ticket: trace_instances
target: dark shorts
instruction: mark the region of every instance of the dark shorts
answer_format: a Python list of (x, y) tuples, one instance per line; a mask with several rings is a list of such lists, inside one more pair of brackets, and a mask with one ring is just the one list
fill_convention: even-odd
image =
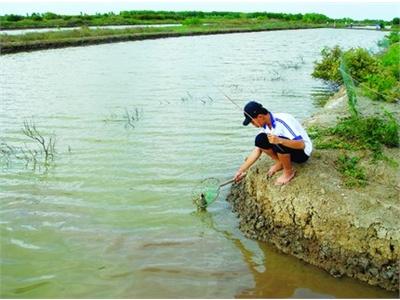
[(272, 149), (275, 153), (286, 154), (290, 154), (291, 158), (291, 161), (298, 163), (302, 163), (308, 160), (309, 156), (304, 153), (304, 150), (300, 149), (295, 149), (284, 146), (280, 144), (278, 145), (269, 143), (268, 137), (266, 133), (261, 133), (256, 136), (255, 141), (255, 146), (260, 148), (263, 149)]

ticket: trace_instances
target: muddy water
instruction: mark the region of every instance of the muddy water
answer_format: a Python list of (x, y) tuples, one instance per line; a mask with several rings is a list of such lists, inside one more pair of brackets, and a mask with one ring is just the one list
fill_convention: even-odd
[[(190, 195), (202, 179), (213, 177), (223, 180), (230, 178), (252, 147), (255, 129), (241, 127), (242, 113), (222, 96), (217, 87), (229, 95), (241, 106), (249, 99), (257, 99), (272, 111), (286, 111), (303, 120), (316, 110), (312, 95), (325, 89), (323, 83), (313, 79), (309, 75), (322, 47), (339, 44), (346, 48), (354, 46), (373, 47), (384, 34), (379, 32), (319, 29), (176, 38), (24, 53), (0, 57), (1, 81), (0, 133), (2, 150), (0, 179), (1, 215), (1, 296), (25, 298), (123, 298), (196, 297), (207, 298), (264, 297), (394, 297), (389, 293), (349, 279), (334, 279), (324, 272), (278, 252), (266, 245), (244, 238), (237, 228), (237, 221), (225, 200), (226, 188), (206, 213), (196, 213)], [(56, 138), (54, 162), (44, 167), (39, 154), (36, 165), (20, 157), (29, 149), (33, 151), (38, 146), (21, 133), (24, 121), (31, 121), (46, 138), (53, 134)], [(12, 147), (19, 158), (6, 151), (5, 145)]]

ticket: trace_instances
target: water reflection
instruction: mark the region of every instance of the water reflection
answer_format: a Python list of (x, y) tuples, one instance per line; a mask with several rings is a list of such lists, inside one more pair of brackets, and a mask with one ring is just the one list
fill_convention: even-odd
[[(253, 277), (253, 287), (240, 290), (235, 294), (234, 298), (347, 298), (395, 298), (397, 293), (385, 292), (379, 288), (370, 286), (350, 278), (344, 278), (338, 279), (331, 276), (323, 270), (303, 262), (293, 257), (281, 253), (272, 246), (262, 242), (255, 242), (252, 250), (244, 244), (245, 237), (235, 236), (231, 231), (219, 229), (213, 218), (213, 214), (208, 212), (202, 212), (197, 214), (201, 221), (214, 231), (224, 236), (224, 238), (232, 243), (240, 252), (247, 266)], [(259, 256), (255, 252), (261, 253), (262, 261), (257, 261)]]

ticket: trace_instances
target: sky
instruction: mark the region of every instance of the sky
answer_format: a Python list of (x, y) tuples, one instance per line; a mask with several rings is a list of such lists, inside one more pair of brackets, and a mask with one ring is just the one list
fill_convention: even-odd
[(332, 18), (338, 18), (349, 17), (356, 20), (371, 19), (376, 19), (391, 20), (395, 17), (400, 16), (400, 1), (341, 0), (335, 1), (311, 0), (296, 1), (290, 0), (284, 0), (280, 1), (274, 0), (186, 0), (86, 0), (82, 1), (76, 0), (16, 0), (12, 1), (8, 0), (0, 0), (0, 15), (9, 14), (18, 14), (23, 15), (35, 12), (43, 13), (48, 11), (60, 14), (66, 14), (73, 15), (81, 12), (89, 14), (110, 12), (112, 11), (118, 13), (123, 10), (162, 10), (181, 11), (185, 10), (254, 12), (259, 11), (293, 13), (307, 13), (312, 12), (324, 14)]

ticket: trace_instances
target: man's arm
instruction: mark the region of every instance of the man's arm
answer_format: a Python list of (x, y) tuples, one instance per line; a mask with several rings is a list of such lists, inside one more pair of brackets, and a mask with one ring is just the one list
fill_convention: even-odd
[(268, 135), (269, 142), (272, 144), (278, 144), (294, 149), (298, 149), (302, 150), (305, 148), (305, 144), (303, 140), (292, 140), (281, 138), (275, 135)]
[(262, 152), (260, 148), (256, 147), (254, 149), (243, 164), (241, 165), (239, 169), (236, 173), (234, 178), (236, 182), (238, 182), (243, 178), (244, 174), (250, 167), (260, 156)]

